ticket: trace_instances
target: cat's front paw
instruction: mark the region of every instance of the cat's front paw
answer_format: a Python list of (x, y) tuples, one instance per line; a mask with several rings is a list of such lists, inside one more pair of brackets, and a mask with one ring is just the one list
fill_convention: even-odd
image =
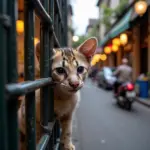
[(71, 143), (67, 144), (64, 144), (64, 150), (75, 150), (75, 146)]

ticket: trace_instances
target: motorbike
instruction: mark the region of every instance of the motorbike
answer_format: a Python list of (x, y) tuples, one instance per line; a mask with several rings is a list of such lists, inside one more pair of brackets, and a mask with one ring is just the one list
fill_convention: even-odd
[(118, 91), (116, 95), (115, 95), (117, 102), (118, 105), (123, 107), (124, 108), (128, 110), (131, 110), (132, 106), (132, 104), (135, 100), (136, 98), (136, 94), (134, 84), (131, 82), (127, 82), (122, 84), (118, 87)]

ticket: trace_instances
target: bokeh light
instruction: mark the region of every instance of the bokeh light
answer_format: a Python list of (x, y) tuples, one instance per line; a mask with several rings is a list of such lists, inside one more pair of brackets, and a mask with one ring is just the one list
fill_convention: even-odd
[(76, 42), (80, 39), (79, 38), (78, 36), (73, 36), (73, 41)]
[(104, 51), (106, 54), (110, 54), (111, 52), (111, 47), (110, 46), (106, 46), (105, 48), (104, 46)]
[(17, 20), (16, 23), (16, 27), (17, 33), (23, 33), (24, 31), (24, 22), (21, 20)]
[(113, 45), (117, 45), (120, 46), (121, 42), (120, 44), (120, 39), (118, 38), (116, 38), (112, 40)]
[(124, 33), (120, 35), (120, 42), (122, 45), (126, 45), (128, 42), (128, 38), (127, 34)]
[(119, 49), (118, 45), (112, 45), (112, 50), (113, 52), (117, 52)]

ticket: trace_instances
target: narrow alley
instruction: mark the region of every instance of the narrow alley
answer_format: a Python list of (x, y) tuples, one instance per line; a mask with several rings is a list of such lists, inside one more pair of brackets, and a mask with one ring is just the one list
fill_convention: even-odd
[(129, 112), (118, 107), (116, 104), (111, 92), (101, 90), (92, 84), (90, 80), (88, 80), (81, 94), (81, 100), (80, 105), (75, 116), (74, 134), (74, 143), (76, 144), (77, 150), (150, 150), (150, 143), (149, 145), (150, 138), (150, 132), (149, 128), (150, 122), (150, 109), (135, 102), (133, 105), (133, 111)]

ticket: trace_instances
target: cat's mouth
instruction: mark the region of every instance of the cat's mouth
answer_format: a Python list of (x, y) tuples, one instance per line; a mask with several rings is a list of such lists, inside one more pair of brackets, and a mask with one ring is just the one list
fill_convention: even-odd
[(69, 90), (71, 92), (76, 92), (80, 90), (83, 86), (83, 84), (81, 84), (79, 88), (78, 86), (78, 88)]
[(73, 90), (69, 90), (69, 92), (77, 92), (79, 90), (74, 89)]
[(76, 89), (72, 89), (68, 91), (70, 92), (77, 92), (80, 88)]
[(83, 82), (79, 87), (75, 88), (71, 88), (67, 86), (63, 83), (60, 84), (65, 88), (66, 88), (67, 91), (73, 93), (77, 92), (78, 91), (83, 87)]

